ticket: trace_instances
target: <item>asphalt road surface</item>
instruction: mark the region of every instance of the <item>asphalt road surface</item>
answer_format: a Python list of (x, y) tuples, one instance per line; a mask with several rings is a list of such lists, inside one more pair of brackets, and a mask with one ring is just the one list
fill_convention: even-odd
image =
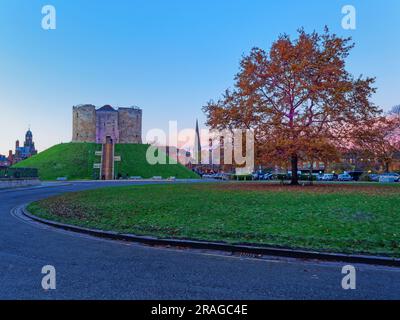
[[(0, 299), (219, 299), (400, 299), (400, 268), (393, 268), (365, 265), (356, 265), (356, 290), (343, 290), (341, 284), (343, 276), (341, 272), (344, 264), (288, 259), (262, 258), (232, 256), (226, 253), (172, 249), (104, 240), (59, 230), (24, 220), (11, 214), (13, 208), (35, 200), (66, 192), (100, 187), (116, 183), (99, 182), (95, 183), (82, 182), (69, 185), (61, 185), (45, 188), (0, 190)], [(43, 275), (41, 271), (44, 265), (53, 265), (56, 270), (56, 290), (44, 290), (41, 285)]]

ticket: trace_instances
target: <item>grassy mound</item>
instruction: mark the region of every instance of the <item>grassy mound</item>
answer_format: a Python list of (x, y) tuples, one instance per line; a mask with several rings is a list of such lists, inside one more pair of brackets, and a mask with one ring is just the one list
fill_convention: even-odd
[(162, 164), (150, 165), (146, 159), (146, 152), (149, 145), (145, 144), (117, 144), (115, 147), (115, 155), (121, 155), (121, 162), (115, 162), (115, 174), (121, 174), (123, 177), (128, 176), (140, 176), (144, 178), (149, 178), (155, 176), (162, 176), (163, 178), (167, 178), (173, 176), (177, 178), (199, 178), (195, 173), (180, 164)]
[(305, 187), (296, 188), (262, 183), (256, 188), (243, 182), (222, 184), (189, 184), (147, 185), (107, 188), (67, 194), (47, 199), (31, 204), (28, 209), (33, 213), (44, 218), (82, 226), (125, 233), (152, 235), (167, 237), (209, 240), (223, 240), (229, 242), (243, 242), (332, 252), (377, 254), (400, 257), (400, 208), (398, 204), (400, 200), (400, 185), (389, 186), (379, 185), (374, 186), (350, 187), (340, 185)]
[(18, 163), (13, 167), (37, 168), (39, 171), (39, 175), (42, 180), (54, 180), (58, 177), (67, 177), (72, 180), (81, 179), (89, 179), (93, 178), (93, 165), (98, 157), (95, 156), (95, 151), (101, 150), (101, 145), (93, 143), (63, 143), (54, 146), (32, 157)]
[[(59, 177), (67, 177), (71, 180), (84, 179), (96, 179), (99, 175), (99, 169), (93, 169), (93, 165), (100, 162), (100, 157), (95, 155), (95, 151), (101, 150), (101, 145), (93, 143), (63, 143), (52, 147), (38, 154), (15, 165), (14, 167), (39, 168), (39, 175), (42, 180), (54, 180)], [(115, 146), (115, 155), (121, 156), (121, 162), (116, 162), (115, 171), (116, 174), (120, 173), (122, 177), (131, 176), (140, 176), (144, 178), (149, 178), (155, 176), (161, 176), (165, 178), (172, 176), (179, 178), (197, 178), (197, 175), (185, 167), (179, 164), (151, 165), (146, 161), (146, 151), (149, 145), (137, 144), (121, 144)]]

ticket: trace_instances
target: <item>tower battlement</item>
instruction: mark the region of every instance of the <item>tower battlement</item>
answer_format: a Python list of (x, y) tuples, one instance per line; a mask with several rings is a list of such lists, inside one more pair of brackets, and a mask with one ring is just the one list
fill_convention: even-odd
[(135, 107), (122, 107), (115, 109), (111, 105), (106, 105), (100, 108), (96, 108), (94, 105), (88, 104), (83, 104), (81, 105), (73, 106), (73, 131), (72, 142), (88, 142), (105, 143), (107, 136), (111, 137), (115, 143), (142, 143), (142, 109)]

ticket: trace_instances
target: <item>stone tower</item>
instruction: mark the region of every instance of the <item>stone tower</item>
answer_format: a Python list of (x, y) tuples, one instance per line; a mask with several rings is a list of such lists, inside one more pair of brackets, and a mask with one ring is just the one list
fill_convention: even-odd
[(96, 111), (96, 143), (102, 144), (106, 143), (106, 137), (110, 137), (114, 143), (119, 143), (119, 134), (118, 111), (113, 108), (109, 105), (105, 105)]
[(73, 131), (72, 142), (96, 142), (96, 109), (94, 105), (79, 105), (73, 107)]
[(122, 108), (114, 109), (111, 105), (106, 105), (98, 109), (93, 105), (79, 105), (73, 107), (73, 133), (72, 142), (92, 142), (104, 144), (106, 141), (106, 137), (110, 137), (114, 143), (134, 143), (138, 144), (142, 143), (142, 110), (136, 107)]
[(119, 138), (119, 143), (133, 143), (142, 144), (141, 132), (142, 133), (142, 109), (131, 107), (133, 108), (119, 108), (118, 111)]

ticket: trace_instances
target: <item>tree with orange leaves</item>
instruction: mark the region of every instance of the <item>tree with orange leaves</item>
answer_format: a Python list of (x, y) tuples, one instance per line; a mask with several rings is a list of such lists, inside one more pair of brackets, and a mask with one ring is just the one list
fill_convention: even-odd
[(353, 150), (356, 150), (365, 157), (371, 158), (380, 163), (386, 172), (388, 172), (393, 161), (395, 153), (400, 152), (400, 116), (393, 113), (388, 116), (380, 118), (366, 130), (363, 128), (355, 128)]
[(369, 99), (375, 91), (373, 78), (355, 78), (345, 70), (345, 60), (353, 46), (350, 38), (341, 38), (332, 33), (326, 28), (323, 34), (314, 33), (309, 34), (299, 29), (297, 39), (293, 40), (287, 35), (281, 35), (268, 52), (259, 48), (253, 48), (248, 56), (242, 59), (234, 90), (228, 90), (219, 101), (210, 101), (203, 109), (207, 116), (207, 124), (214, 129), (229, 129), (236, 128), (253, 130), (255, 134), (256, 152), (256, 159), (280, 164), (283, 162), (290, 163), (292, 174), (292, 184), (298, 184), (298, 162), (302, 159), (313, 159), (316, 150), (327, 159), (338, 157), (335, 148), (339, 142), (351, 136), (354, 126), (365, 126), (381, 112)]

